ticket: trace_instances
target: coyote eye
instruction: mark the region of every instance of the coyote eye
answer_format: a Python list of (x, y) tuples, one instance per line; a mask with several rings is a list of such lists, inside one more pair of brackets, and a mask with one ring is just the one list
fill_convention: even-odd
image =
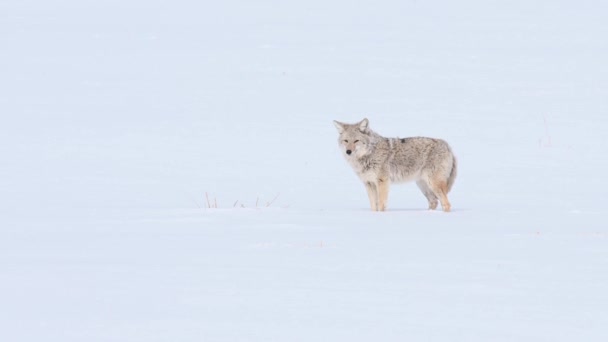
[(344, 140), (345, 143), (348, 143), (348, 140)]
[(355, 140), (354, 143), (360, 142), (359, 141), (359, 140)]

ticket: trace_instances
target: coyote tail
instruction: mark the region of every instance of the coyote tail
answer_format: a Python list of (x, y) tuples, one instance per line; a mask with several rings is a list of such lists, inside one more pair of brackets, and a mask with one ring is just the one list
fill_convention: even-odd
[(457, 161), (456, 157), (452, 155), (452, 160), (453, 158), (452, 164), (452, 168), (449, 176), (447, 182), (447, 191), (449, 192), (451, 189), (457, 175)]

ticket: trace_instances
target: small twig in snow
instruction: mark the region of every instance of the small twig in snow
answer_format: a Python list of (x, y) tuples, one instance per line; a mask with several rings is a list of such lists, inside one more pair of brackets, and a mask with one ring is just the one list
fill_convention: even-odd
[(269, 202), (268, 201), (266, 207), (268, 207), (273, 204), (278, 197), (279, 197), (280, 193), (276, 193), (278, 194)]

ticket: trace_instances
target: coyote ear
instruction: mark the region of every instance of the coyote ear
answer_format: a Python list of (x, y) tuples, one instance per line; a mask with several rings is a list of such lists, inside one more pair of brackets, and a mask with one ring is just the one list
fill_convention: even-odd
[(365, 132), (367, 129), (369, 125), (369, 122), (367, 118), (364, 118), (359, 124), (359, 128), (361, 132)]
[(344, 132), (345, 128), (344, 129), (344, 124), (334, 120), (333, 122), (335, 126), (340, 134)]

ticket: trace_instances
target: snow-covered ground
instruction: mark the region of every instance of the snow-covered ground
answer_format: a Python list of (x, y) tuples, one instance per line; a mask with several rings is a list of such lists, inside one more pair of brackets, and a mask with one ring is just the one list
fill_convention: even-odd
[[(0, 341), (608, 341), (608, 229), (601, 200), (608, 187), (608, 138), (608, 3), (601, 1), (309, 1), (294, 3), (275, 1), (84, 1), (3, 0), (0, 4)], [(433, 136), (448, 140), (459, 159), (459, 176), (450, 196), (453, 213), (430, 212), (414, 183), (391, 188), (388, 213), (370, 213), (364, 189), (338, 151), (333, 119), (352, 123), (368, 116), (372, 129), (387, 136)]]

